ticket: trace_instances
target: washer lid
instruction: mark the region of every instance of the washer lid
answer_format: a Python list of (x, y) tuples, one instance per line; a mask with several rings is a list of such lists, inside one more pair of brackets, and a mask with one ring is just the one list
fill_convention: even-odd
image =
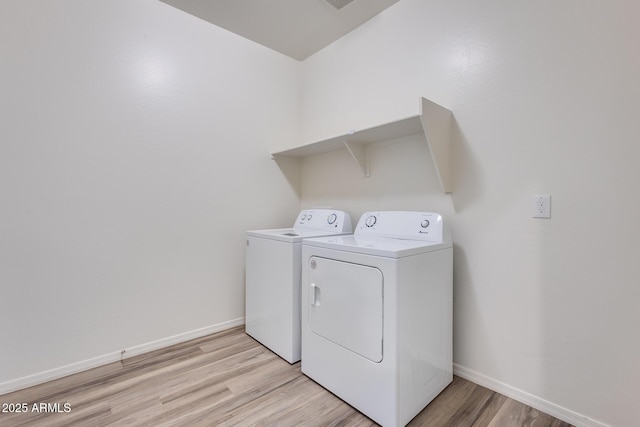
[(310, 238), (326, 236), (332, 236), (345, 233), (328, 230), (300, 229), (294, 228), (285, 228), (281, 229), (277, 229), (255, 230), (247, 231), (247, 236), (257, 237), (262, 238), (286, 242), (293, 243), (299, 242), (306, 238)]
[(379, 256), (390, 258), (398, 258), (452, 247), (452, 242), (447, 242), (437, 243), (425, 241), (410, 240), (376, 237), (365, 237), (354, 235), (345, 235), (341, 236), (333, 236), (312, 238), (304, 239), (303, 245), (364, 254)]

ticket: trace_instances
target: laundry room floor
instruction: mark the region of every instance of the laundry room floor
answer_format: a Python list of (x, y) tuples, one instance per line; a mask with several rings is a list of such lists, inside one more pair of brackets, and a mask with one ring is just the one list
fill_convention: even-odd
[[(299, 363), (291, 365), (262, 346), (244, 333), (243, 326), (107, 365), (23, 390), (0, 396), (0, 403), (27, 403), (29, 410), (25, 413), (0, 413), (0, 426), (66, 426), (71, 425), (92, 426), (255, 426), (372, 426), (376, 424), (302, 374)], [(454, 377), (454, 382), (412, 420), (409, 426), (492, 426), (571, 427), (569, 424), (459, 377)], [(59, 404), (60, 412), (32, 411), (33, 403)], [(69, 411), (63, 411), (65, 402)]]

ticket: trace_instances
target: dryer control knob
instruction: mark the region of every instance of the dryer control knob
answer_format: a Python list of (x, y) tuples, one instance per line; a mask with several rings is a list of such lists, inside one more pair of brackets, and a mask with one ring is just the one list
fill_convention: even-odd
[(424, 219), (423, 221), (422, 219), (421, 226), (423, 228), (427, 228), (429, 225), (430, 224), (429, 220)]
[(327, 219), (328, 224), (333, 224), (335, 223), (337, 219), (337, 215), (334, 213), (331, 213)]
[(377, 220), (377, 219), (374, 215), (370, 216), (366, 219), (365, 224), (368, 227), (372, 227), (376, 224)]

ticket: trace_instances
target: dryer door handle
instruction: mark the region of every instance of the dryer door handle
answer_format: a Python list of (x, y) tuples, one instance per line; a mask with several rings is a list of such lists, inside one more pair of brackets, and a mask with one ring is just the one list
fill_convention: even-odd
[(316, 307), (320, 305), (320, 293), (321, 295), (320, 289), (315, 283), (311, 283), (310, 286), (310, 292), (311, 306), (315, 306)]

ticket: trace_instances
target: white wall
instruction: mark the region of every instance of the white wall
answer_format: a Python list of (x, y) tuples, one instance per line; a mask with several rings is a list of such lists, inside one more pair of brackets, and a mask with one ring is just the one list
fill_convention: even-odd
[[(382, 143), (371, 152), (371, 178), (361, 178), (344, 151), (308, 158), (302, 163), (302, 207), (329, 204), (346, 208), (354, 218), (369, 209), (409, 209), (442, 211), (452, 228), (455, 245), (454, 360), (459, 371), (540, 401), (546, 400), (560, 412), (621, 427), (636, 425), (640, 415), (636, 392), (640, 386), (640, 345), (636, 330), (640, 320), (637, 257), (640, 240), (638, 184), (640, 180), (639, 108), (640, 30), (634, 17), (640, 16), (640, 3), (629, 0), (608, 2), (552, 1), (536, 2), (403, 0), (303, 63), (303, 137), (308, 142), (416, 114), (420, 95), (451, 109), (456, 117), (454, 149), (454, 194), (441, 194), (426, 147), (418, 142)], [(531, 195), (542, 193), (552, 194), (552, 219), (531, 219)]]
[(46, 371), (93, 360), (106, 360), (126, 349), (198, 330), (242, 322), (244, 311), (244, 233), (247, 228), (291, 225), (299, 208), (298, 196), (269, 154), (272, 147), (298, 142), (300, 95), (300, 63), (154, 0), (67, 1), (3, 0), (0, 11), (0, 392), (46, 378)]

